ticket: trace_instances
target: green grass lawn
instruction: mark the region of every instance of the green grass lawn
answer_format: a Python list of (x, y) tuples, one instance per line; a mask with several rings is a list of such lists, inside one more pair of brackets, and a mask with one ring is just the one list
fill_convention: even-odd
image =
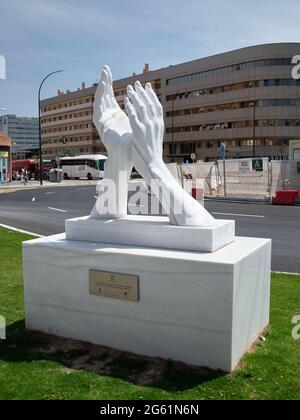
[(244, 358), (239, 369), (234, 374), (226, 375), (204, 369), (190, 368), (178, 363), (135, 356), (101, 347), (43, 335), (26, 331), (24, 327), (24, 316), (21, 247), (21, 242), (31, 237), (0, 228), (0, 314), (7, 319), (7, 340), (0, 342), (0, 399), (179, 399), (183, 400), (198, 399), (300, 399), (300, 340), (296, 341), (292, 339), (292, 318), (296, 315), (300, 315), (300, 276), (273, 274), (272, 281), (271, 325), (267, 333), (267, 340), (258, 344), (255, 349)]

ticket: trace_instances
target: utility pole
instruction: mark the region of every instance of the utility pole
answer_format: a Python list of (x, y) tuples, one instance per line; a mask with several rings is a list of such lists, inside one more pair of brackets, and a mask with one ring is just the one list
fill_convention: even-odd
[(40, 168), (39, 172), (40, 176), (40, 184), (42, 187), (43, 183), (43, 166), (42, 147), (42, 142), (41, 123), (41, 90), (43, 85), (48, 78), (54, 74), (63, 72), (65, 70), (58, 70), (53, 72), (52, 72), (45, 77), (42, 81), (39, 87), (38, 94), (38, 105), (39, 131), (39, 162)]
[(224, 194), (225, 198), (227, 196), (226, 179), (226, 145), (223, 143), (221, 143), (221, 155), (223, 162), (223, 169), (224, 187)]
[(174, 103), (175, 99), (173, 99), (172, 102), (172, 112), (171, 110), (172, 116), (172, 144), (171, 142), (172, 146), (172, 154), (171, 158), (173, 162), (174, 161), (173, 158), (174, 153), (175, 155), (174, 150)]
[[(175, 155), (175, 149), (174, 132), (174, 110), (175, 100), (177, 100), (177, 98), (179, 94), (177, 91), (175, 99), (173, 99), (172, 102), (172, 112), (171, 110), (172, 118), (172, 143), (171, 141), (172, 147), (172, 155)], [(172, 156), (171, 157), (172, 159)]]
[(256, 101), (254, 101), (253, 104), (253, 158), (257, 157), (256, 156)]

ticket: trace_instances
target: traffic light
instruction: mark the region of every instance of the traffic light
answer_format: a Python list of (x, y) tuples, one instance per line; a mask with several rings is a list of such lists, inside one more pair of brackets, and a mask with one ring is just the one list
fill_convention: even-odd
[(68, 141), (66, 137), (63, 137), (63, 143), (64, 145), (68, 143)]

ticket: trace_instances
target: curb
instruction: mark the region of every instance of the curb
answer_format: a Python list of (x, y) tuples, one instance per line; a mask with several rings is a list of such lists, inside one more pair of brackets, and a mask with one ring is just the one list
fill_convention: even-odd
[(207, 201), (226, 202), (247, 203), (255, 203), (262, 204), (271, 205), (270, 199), (266, 198), (256, 198), (236, 197), (219, 197), (209, 196), (205, 196), (205, 200)]
[(300, 276), (300, 273), (283, 272), (278, 271), (271, 272), (274, 274), (280, 274), (287, 275)]
[(20, 229), (10, 226), (3, 224), (0, 223), (0, 227), (16, 232), (26, 234), (28, 235), (37, 237), (41, 238), (45, 237), (42, 235), (38, 235), (40, 234), (35, 233)]

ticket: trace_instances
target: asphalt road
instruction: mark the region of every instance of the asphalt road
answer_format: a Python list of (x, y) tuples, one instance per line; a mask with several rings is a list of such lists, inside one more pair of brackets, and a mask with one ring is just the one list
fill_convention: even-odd
[[(30, 190), (24, 190), (13, 193), (0, 195), (0, 223), (43, 235), (49, 235), (64, 232), (64, 222), (66, 218), (78, 217), (89, 214), (96, 200), (96, 191), (95, 186), (84, 185), (71, 187)], [(277, 271), (300, 273), (300, 206), (294, 207), (273, 206), (261, 204), (206, 201), (205, 206), (216, 218), (236, 220), (236, 232), (238, 236), (264, 237), (273, 239), (273, 253), (272, 270)], [(135, 208), (132, 203), (129, 207), (129, 212)]]

